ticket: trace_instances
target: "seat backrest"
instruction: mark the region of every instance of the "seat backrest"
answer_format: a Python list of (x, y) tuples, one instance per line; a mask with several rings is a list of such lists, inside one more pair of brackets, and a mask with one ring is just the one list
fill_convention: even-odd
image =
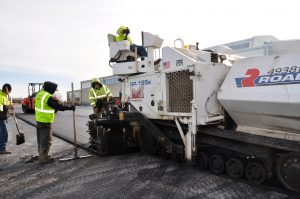
[(108, 34), (107, 36), (108, 40), (108, 43), (115, 42), (116, 40), (116, 36), (112, 34)]
[(108, 44), (110, 49), (110, 58), (114, 59), (118, 61), (126, 61), (128, 56), (134, 57), (135, 55), (135, 53), (130, 51), (130, 43), (128, 40), (124, 40), (116, 42), (116, 36), (112, 34), (108, 34), (107, 36), (108, 40)]

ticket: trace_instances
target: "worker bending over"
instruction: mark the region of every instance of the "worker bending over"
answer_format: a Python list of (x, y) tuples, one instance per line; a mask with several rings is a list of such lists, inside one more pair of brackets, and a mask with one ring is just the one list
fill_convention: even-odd
[(93, 108), (94, 113), (98, 115), (99, 117), (103, 114), (106, 114), (108, 109), (108, 106), (106, 102), (110, 101), (112, 98), (112, 93), (107, 86), (101, 83), (98, 78), (93, 78), (91, 87), (92, 86), (89, 92), (89, 97), (90, 103)]
[(37, 124), (37, 130), (38, 156), (39, 163), (43, 164), (44, 163), (49, 163), (54, 161), (54, 158), (48, 155), (50, 149), (52, 138), (51, 125), (54, 121), (55, 115), (55, 110), (63, 111), (67, 110), (71, 110), (75, 111), (75, 106), (66, 106), (60, 103), (51, 95), (55, 92), (57, 88), (57, 84), (52, 82), (46, 81), (43, 86), (43, 89), (37, 93), (35, 100), (35, 117)]

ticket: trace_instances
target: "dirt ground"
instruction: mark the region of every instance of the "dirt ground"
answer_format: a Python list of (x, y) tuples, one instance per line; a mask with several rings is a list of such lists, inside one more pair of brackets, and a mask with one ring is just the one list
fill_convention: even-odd
[[(50, 153), (57, 159), (54, 163), (43, 165), (38, 164), (37, 161), (30, 161), (32, 157), (37, 155), (36, 135), (35, 128), (19, 120), (21, 132), (25, 133), (26, 143), (18, 146), (15, 145), (15, 139), (16, 129), (12, 120), (9, 118), (8, 125), (9, 137), (8, 149), (13, 153), (9, 155), (0, 155), (0, 198), (86, 198), (138, 198), (238, 198), (292, 198), (286, 194), (260, 187), (253, 186), (248, 184), (243, 181), (234, 181), (226, 177), (212, 175), (208, 172), (202, 172), (191, 166), (153, 158), (145, 155), (139, 152), (125, 155), (103, 157), (95, 156), (89, 158), (64, 162), (59, 162), (58, 158), (69, 157), (73, 157), (73, 146), (55, 137)], [(89, 153), (79, 149), (79, 155), (85, 155)]]

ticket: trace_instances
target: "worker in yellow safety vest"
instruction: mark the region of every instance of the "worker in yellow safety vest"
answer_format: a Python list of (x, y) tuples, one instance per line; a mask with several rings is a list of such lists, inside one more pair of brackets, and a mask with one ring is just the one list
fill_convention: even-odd
[(11, 152), (6, 150), (6, 144), (8, 140), (8, 134), (6, 126), (5, 121), (7, 121), (8, 109), (13, 109), (12, 102), (11, 104), (9, 97), (8, 99), (8, 94), (10, 93), (12, 89), (11, 85), (6, 83), (6, 84), (3, 85), (2, 90), (0, 90), (0, 154), (10, 154)]
[(120, 26), (117, 31), (116, 42), (124, 40), (128, 40), (130, 43), (130, 51), (135, 52), (135, 48), (137, 48), (137, 53), (141, 58), (143, 60), (145, 59), (143, 58), (148, 56), (148, 54), (144, 46), (137, 45), (133, 43), (133, 42), (129, 36), (130, 32), (130, 30), (129, 28), (125, 26)]
[(89, 92), (89, 100), (95, 114), (99, 114), (106, 113), (107, 111), (107, 104), (106, 104), (102, 102), (107, 102), (111, 100), (113, 95), (112, 94), (112, 93), (107, 86), (101, 83), (98, 78), (93, 78), (91, 87), (92, 86)]
[(35, 117), (37, 124), (36, 128), (37, 130), (38, 155), (38, 160), (41, 164), (53, 162), (55, 159), (48, 155), (50, 149), (52, 138), (51, 125), (54, 121), (55, 115), (55, 111), (58, 110), (60, 111), (71, 110), (75, 111), (75, 106), (66, 106), (62, 104), (56, 99), (51, 95), (55, 92), (57, 88), (57, 84), (52, 82), (46, 81), (43, 86), (43, 89), (37, 93), (35, 100)]

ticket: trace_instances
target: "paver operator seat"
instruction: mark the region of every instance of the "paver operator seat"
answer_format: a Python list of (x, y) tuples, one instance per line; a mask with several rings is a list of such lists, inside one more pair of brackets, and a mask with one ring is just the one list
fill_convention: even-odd
[(136, 56), (134, 52), (130, 51), (130, 43), (128, 40), (124, 40), (116, 42), (116, 36), (112, 34), (108, 34), (108, 41), (110, 49), (110, 61), (115, 62), (121, 62), (132, 61), (136, 60), (135, 56)]

